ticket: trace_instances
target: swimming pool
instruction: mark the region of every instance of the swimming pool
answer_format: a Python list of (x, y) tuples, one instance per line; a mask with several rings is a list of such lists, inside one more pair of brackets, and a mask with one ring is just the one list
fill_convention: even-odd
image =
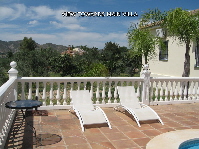
[(181, 144), (179, 147), (179, 149), (199, 149), (199, 139), (190, 139), (192, 140), (188, 140), (182, 143)]
[(148, 142), (146, 146), (146, 149), (199, 149), (199, 129), (187, 129), (183, 130), (179, 130), (167, 132), (159, 135), (155, 137)]

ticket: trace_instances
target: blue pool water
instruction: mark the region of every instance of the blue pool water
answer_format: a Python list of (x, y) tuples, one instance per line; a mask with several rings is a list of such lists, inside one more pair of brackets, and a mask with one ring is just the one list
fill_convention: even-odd
[(190, 140), (189, 140), (182, 143), (179, 147), (179, 149), (199, 149), (199, 139), (195, 140), (197, 139), (192, 140), (194, 139)]

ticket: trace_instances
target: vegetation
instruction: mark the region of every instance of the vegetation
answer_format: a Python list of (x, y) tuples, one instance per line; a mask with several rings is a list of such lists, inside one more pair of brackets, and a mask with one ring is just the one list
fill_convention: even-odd
[(103, 50), (99, 50), (95, 47), (89, 48), (86, 46), (81, 46), (78, 48), (83, 49), (84, 52), (81, 54), (76, 53), (75, 55), (66, 54), (62, 55), (57, 50), (53, 50), (50, 48), (38, 48), (36, 42), (31, 38), (24, 37), (17, 52), (13, 53), (9, 51), (4, 59), (0, 59), (0, 72), (1, 80), (0, 85), (2, 85), (8, 78), (7, 72), (10, 68), (9, 64), (12, 60), (17, 62), (17, 69), (19, 73), (18, 76), (29, 77), (55, 76), (59, 76), (63, 77), (68, 76), (76, 77), (74, 76), (85, 77), (97, 77), (120, 76), (134, 76), (141, 66), (141, 57), (136, 55), (136, 57), (132, 55), (132, 51), (129, 50), (125, 47), (120, 47), (117, 43), (107, 42)]
[(158, 44), (159, 44), (160, 39), (159, 41), (157, 37), (156, 37), (151, 34), (148, 28), (144, 28), (138, 27), (141, 25), (134, 24), (133, 23), (128, 32), (128, 38), (129, 44), (132, 50), (138, 55), (140, 55), (144, 57), (145, 63), (146, 64), (149, 62), (147, 61), (151, 59), (155, 56), (156, 56), (155, 50), (155, 46)]
[(190, 45), (191, 41), (197, 40), (195, 39), (199, 36), (199, 32), (198, 28), (199, 24), (199, 13), (197, 12), (190, 12), (186, 10), (184, 10), (180, 8), (175, 8), (177, 9), (172, 9), (168, 11), (162, 12), (158, 9), (150, 10), (144, 14), (143, 14), (141, 22), (142, 25), (149, 25), (149, 23), (155, 24), (159, 24), (167, 33), (167, 35), (179, 40), (181, 44), (183, 42), (186, 46), (184, 69), (182, 76), (185, 77), (189, 77), (190, 71)]

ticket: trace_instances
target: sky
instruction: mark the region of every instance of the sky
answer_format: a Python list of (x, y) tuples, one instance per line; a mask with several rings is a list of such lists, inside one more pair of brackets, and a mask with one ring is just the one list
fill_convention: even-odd
[[(127, 33), (131, 23), (135, 23), (138, 22), (142, 14), (150, 9), (158, 8), (163, 11), (165, 11), (179, 7), (189, 10), (194, 10), (199, 8), (199, 0), (83, 0), (85, 1), (77, 0), (7, 0), (0, 0), (0, 40), (5, 41), (10, 41), (23, 40), (24, 37), (30, 37), (38, 43), (41, 44), (50, 43), (68, 46), (68, 45), (79, 46), (81, 45), (91, 47), (89, 48), (96, 47), (100, 49), (104, 48), (106, 42), (112, 41), (120, 45), (118, 46), (124, 46), (128, 47)], [(94, 16), (86, 17), (84, 12), (92, 12), (89, 14), (96, 12), (99, 14), (104, 14), (104, 16)], [(112, 17), (108, 16), (108, 12), (121, 12), (121, 17)], [(64, 12), (69, 12), (76, 13), (76, 17), (67, 17), (61, 14)], [(123, 15), (122, 12), (127, 12), (133, 15), (129, 17)], [(138, 15), (133, 16), (136, 13)]]

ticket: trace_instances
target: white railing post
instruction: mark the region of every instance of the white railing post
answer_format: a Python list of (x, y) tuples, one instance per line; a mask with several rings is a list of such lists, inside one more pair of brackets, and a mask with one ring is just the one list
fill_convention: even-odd
[[(18, 73), (17, 69), (14, 68), (17, 66), (17, 63), (13, 61), (10, 63), (11, 69), (8, 71), (9, 75), (9, 79), (12, 78), (16, 78), (17, 80)], [(17, 82), (15, 85), (14, 92), (14, 97), (16, 101), (17, 99)]]
[(10, 65), (12, 68), (8, 71), (9, 75), (9, 79), (13, 77), (17, 78), (18, 73), (17, 69), (14, 68), (17, 66), (17, 63), (13, 61), (10, 63)]
[(150, 81), (150, 76), (151, 72), (148, 71), (149, 67), (147, 64), (145, 66), (144, 64), (143, 72), (141, 74), (142, 77), (144, 77), (143, 85), (142, 89), (143, 87), (142, 96), (142, 102), (147, 105), (151, 104), (150, 103), (149, 99), (149, 95)]

